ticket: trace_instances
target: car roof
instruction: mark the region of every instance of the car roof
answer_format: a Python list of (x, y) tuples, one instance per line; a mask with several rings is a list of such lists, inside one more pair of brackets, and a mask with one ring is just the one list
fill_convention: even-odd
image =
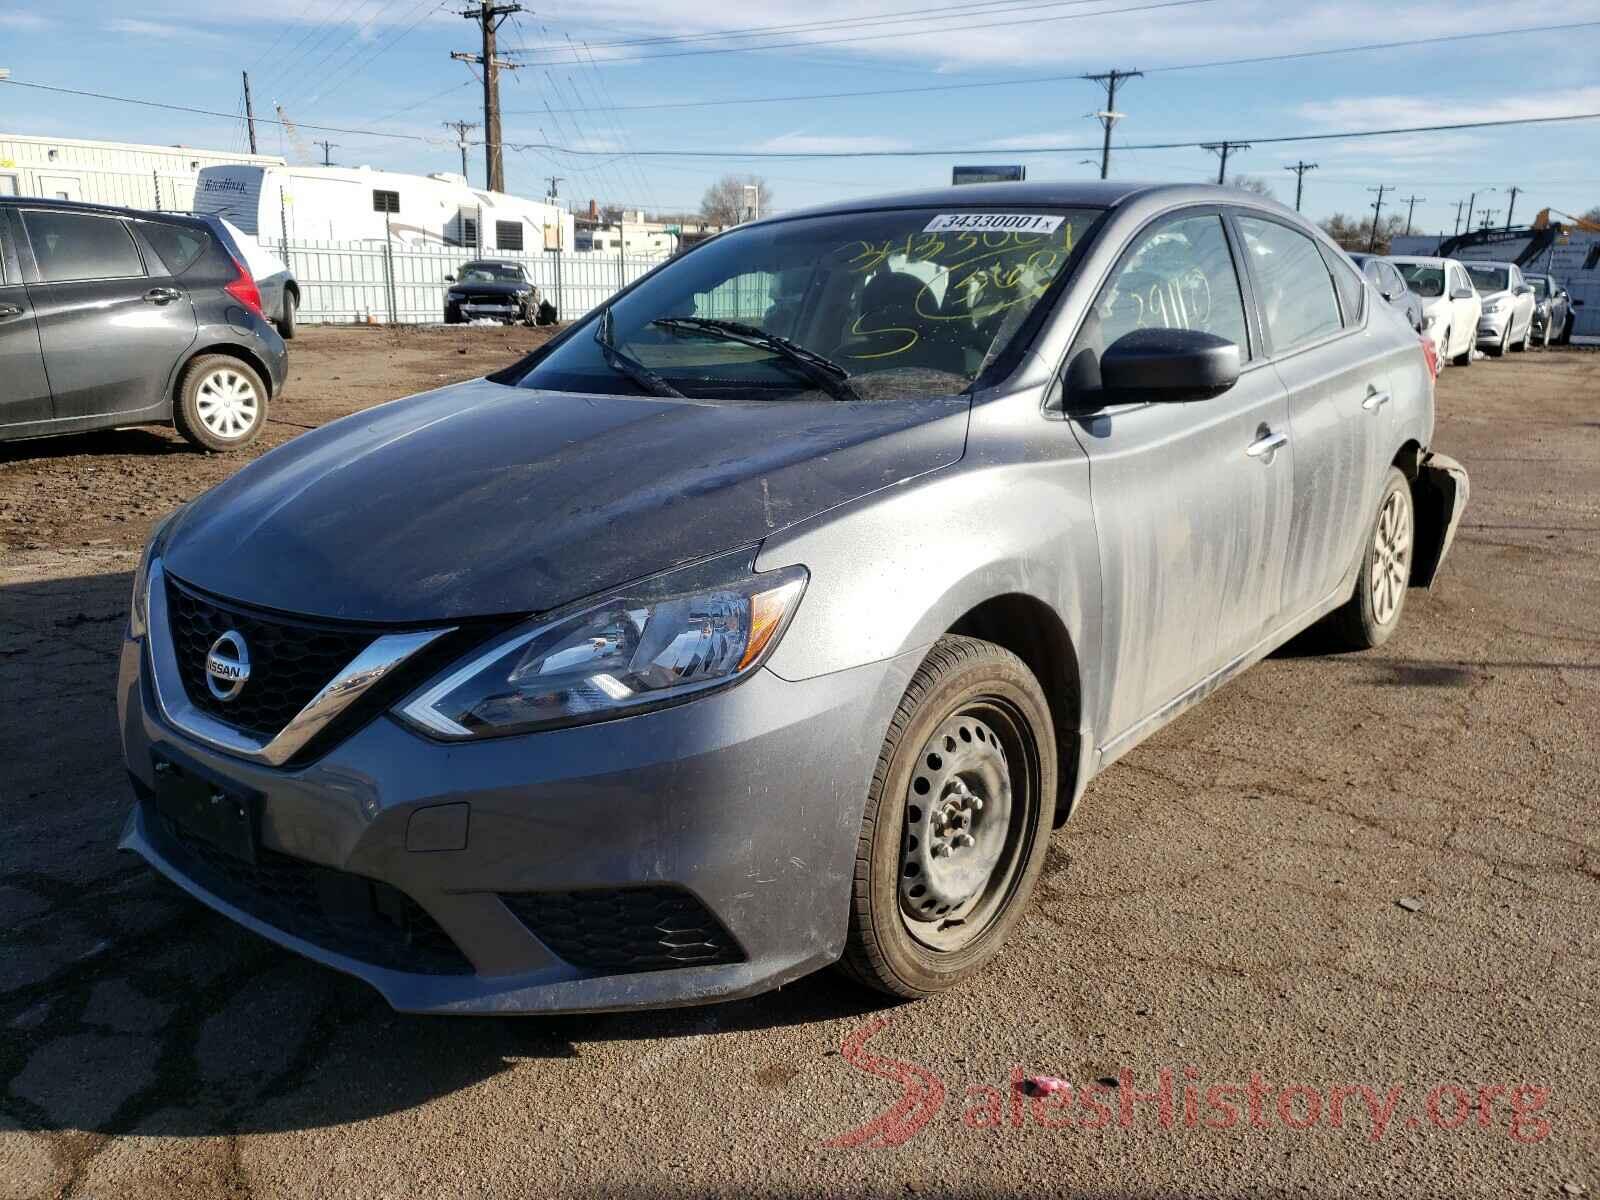
[(85, 212), (134, 219), (157, 219), (207, 223), (204, 217), (192, 214), (135, 209), (87, 202), (24, 196), (0, 196), (0, 205), (77, 212)]
[(1517, 265), (1514, 263), (1505, 261), (1487, 260), (1463, 260), (1463, 265), (1469, 268), (1478, 267), (1485, 267), (1499, 269), (1507, 269)]
[(957, 208), (1017, 206), (1111, 208), (1133, 198), (1170, 198), (1177, 202), (1238, 204), (1292, 214), (1287, 208), (1253, 193), (1221, 185), (1099, 180), (1084, 181), (1060, 180), (1052, 181), (968, 184), (850, 199), (780, 214), (763, 220), (777, 222), (798, 218), (901, 208)]

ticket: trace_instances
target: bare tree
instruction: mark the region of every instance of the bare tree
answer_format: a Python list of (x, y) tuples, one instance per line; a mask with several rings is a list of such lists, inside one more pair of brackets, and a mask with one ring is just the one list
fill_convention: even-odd
[(1321, 222), (1321, 228), (1345, 250), (1356, 252), (1367, 252), (1371, 247), (1379, 254), (1387, 254), (1392, 240), (1403, 233), (1406, 222), (1403, 214), (1395, 214), (1384, 217), (1378, 227), (1375, 247), (1373, 236), (1373, 219), (1370, 213), (1358, 220), (1343, 214), (1338, 214)]
[(1581, 215), (1581, 220), (1591, 223), (1600, 224), (1600, 206), (1596, 206)]
[[(701, 215), (708, 223), (730, 225), (769, 213), (771, 209), (772, 194), (765, 180), (758, 176), (725, 175), (705, 191), (701, 204)], [(752, 212), (747, 198), (746, 187), (756, 188), (756, 203)]]
[(1236, 174), (1229, 182), (1229, 186), (1260, 195), (1269, 199), (1275, 199), (1275, 193), (1269, 184), (1262, 178), (1241, 174)]

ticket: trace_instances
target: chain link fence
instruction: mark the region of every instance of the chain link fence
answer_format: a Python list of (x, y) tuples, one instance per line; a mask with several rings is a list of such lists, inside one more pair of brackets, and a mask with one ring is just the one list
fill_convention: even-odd
[(666, 260), (658, 256), (636, 256), (598, 252), (496, 252), (479, 256), (467, 247), (415, 246), (378, 242), (339, 242), (263, 239), (263, 245), (284, 261), (299, 284), (301, 296), (297, 319), (306, 323), (358, 323), (427, 324), (443, 322), (448, 275), (458, 274), (462, 265), (476, 257), (519, 263), (541, 296), (555, 306), (561, 320), (576, 319)]

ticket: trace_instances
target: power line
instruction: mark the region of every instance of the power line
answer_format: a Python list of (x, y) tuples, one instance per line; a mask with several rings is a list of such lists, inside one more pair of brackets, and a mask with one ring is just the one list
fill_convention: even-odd
[(1112, 128), (1122, 115), (1116, 111), (1115, 104), (1116, 93), (1119, 82), (1123, 80), (1142, 77), (1142, 72), (1137, 70), (1125, 71), (1114, 69), (1107, 72), (1082, 76), (1086, 80), (1099, 83), (1105, 88), (1107, 98), (1105, 110), (1094, 114), (1102, 124), (1104, 133), (1100, 169), (1100, 178), (1105, 180), (1108, 176), (1111, 146)]
[(1383, 201), (1386, 192), (1394, 189), (1386, 185), (1381, 185), (1376, 188), (1369, 188), (1365, 190), (1376, 193), (1373, 222), (1369, 239), (1368, 252), (1375, 252)]
[(1217, 142), (1203, 143), (1198, 147), (1217, 154), (1219, 158), (1219, 169), (1217, 182), (1220, 186), (1225, 183), (1227, 163), (1231, 153), (1243, 151), (1252, 148), (1251, 143), (1239, 141), (1222, 140)]
[[(865, 34), (842, 38), (794, 41), (764, 45), (706, 48), (645, 55), (611, 56), (602, 61), (609, 63), (645, 61), (659, 59), (772, 50), (794, 49), (881, 40), (907, 36), (903, 30), (887, 33)], [(1158, 3), (1040, 17), (1036, 16), (1001, 22), (990, 21), (961, 25), (943, 26), (931, 32), (945, 33), (974, 29), (991, 29), (1022, 25), (1033, 25), (1213, 3), (1218, 0), (1163, 0)], [(570, 61), (536, 61), (526, 65), (547, 66), (572, 65)]]
[(1407, 221), (1405, 231), (1406, 237), (1411, 234), (1415, 207), (1418, 202), (1426, 202), (1426, 198), (1413, 195), (1405, 199), (1408, 205), (1407, 216)]
[[(613, 106), (616, 112), (656, 111), (737, 105), (783, 103), (976, 90), (990, 88), (1023, 87), (1066, 82), (1084, 78), (1080, 75), (1048, 75), (900, 88), (872, 89), (772, 96), (731, 96), (723, 98)], [(1318, 57), (1405, 48), (1482, 38), (1566, 31), (1600, 26), (1600, 20), (1577, 23), (1510, 29), (1377, 43), (1371, 43), (1248, 58), (1205, 61), (1150, 68), (1144, 74), (1168, 73), (1228, 66), (1264, 64)], [(506, 115), (515, 115), (517, 110), (506, 110)], [(586, 113), (589, 109), (569, 110)]]

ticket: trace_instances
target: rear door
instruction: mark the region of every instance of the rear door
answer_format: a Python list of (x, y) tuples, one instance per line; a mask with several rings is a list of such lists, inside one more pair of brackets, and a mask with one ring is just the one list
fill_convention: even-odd
[(16, 426), (48, 420), (53, 412), (48, 381), (45, 374), (37, 324), (27, 290), (23, 283), (10, 224), (11, 209), (0, 207), (0, 439), (19, 432)]
[(1392, 408), (1382, 354), (1393, 342), (1367, 334), (1366, 289), (1358, 272), (1306, 233), (1265, 213), (1239, 210), (1234, 217), (1244, 245), (1272, 364), (1288, 393), (1289, 425), (1295, 448), (1293, 498), (1284, 579), (1282, 620), (1292, 620), (1332, 595), (1356, 559), (1376, 500)]
[(57, 420), (147, 413), (165, 403), (174, 365), (196, 336), (196, 321), (190, 300), (155, 254), (148, 265), (127, 221), (113, 214), (38, 208), (19, 211), (34, 264), (28, 290), (34, 307)]
[[(1238, 259), (1219, 210), (1188, 209), (1156, 219), (1136, 236), (1098, 295), (1070, 352), (1066, 373), (1066, 401), (1074, 430), (1089, 459), (1092, 499), (1103, 568), (1107, 671), (1115, 681), (1107, 720), (1108, 748), (1190, 690), (1253, 641), (1277, 610), (1291, 501), (1292, 449), (1287, 443), (1287, 404), (1279, 378), (1256, 353), (1241, 286)], [(1098, 400), (1100, 353), (1122, 336), (1141, 328), (1189, 328), (1217, 334), (1239, 345), (1244, 367), (1237, 385), (1221, 396), (1192, 402), (1104, 404)]]

